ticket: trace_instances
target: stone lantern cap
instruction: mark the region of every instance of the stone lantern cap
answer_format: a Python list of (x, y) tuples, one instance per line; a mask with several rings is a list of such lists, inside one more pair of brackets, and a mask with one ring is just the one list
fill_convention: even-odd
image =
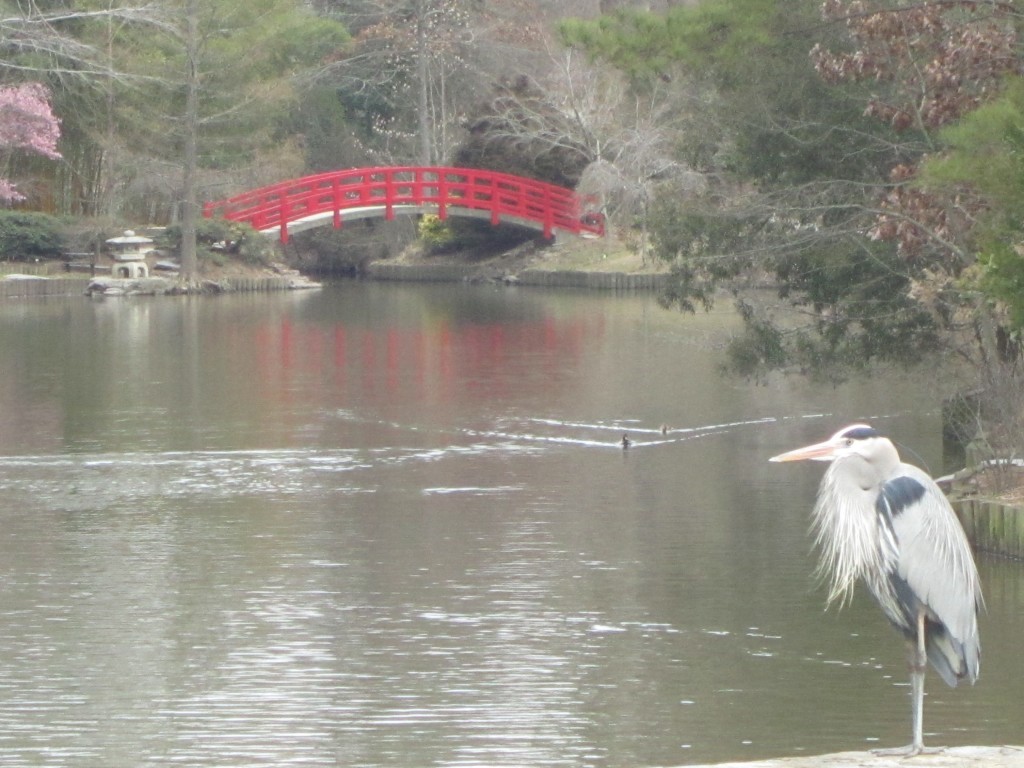
[(147, 237), (138, 235), (132, 230), (126, 230), (123, 235), (107, 239), (106, 244), (110, 249), (115, 260), (123, 261), (143, 260), (152, 248), (153, 240)]

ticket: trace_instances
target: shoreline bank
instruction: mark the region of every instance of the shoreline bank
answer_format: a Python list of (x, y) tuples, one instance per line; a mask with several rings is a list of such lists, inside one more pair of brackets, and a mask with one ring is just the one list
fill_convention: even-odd
[(476, 265), (411, 263), (380, 261), (371, 263), (367, 266), (366, 277), (376, 280), (422, 282), (491, 282), (515, 285), (604, 290), (660, 290), (666, 285), (667, 273), (648, 272), (594, 271), (568, 269), (545, 269), (532, 267), (511, 271)]
[(547, 245), (531, 241), (507, 251), (474, 258), (473, 254), (445, 255), (426, 255), (418, 248), (411, 248), (396, 257), (371, 262), (365, 266), (365, 276), (370, 279), (421, 282), (463, 282), (603, 290), (646, 291), (661, 290), (667, 285), (669, 271), (666, 265), (651, 258), (645, 259), (611, 237), (598, 240), (564, 239)]

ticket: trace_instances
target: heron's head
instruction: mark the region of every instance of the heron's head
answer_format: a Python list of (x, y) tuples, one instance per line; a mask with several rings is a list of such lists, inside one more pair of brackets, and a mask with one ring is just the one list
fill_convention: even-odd
[(892, 443), (867, 424), (855, 424), (843, 428), (825, 441), (793, 450), (770, 458), (770, 462), (783, 462), (807, 460), (832, 461), (849, 457), (858, 457), (871, 465), (886, 465), (894, 461), (899, 462), (898, 456)]

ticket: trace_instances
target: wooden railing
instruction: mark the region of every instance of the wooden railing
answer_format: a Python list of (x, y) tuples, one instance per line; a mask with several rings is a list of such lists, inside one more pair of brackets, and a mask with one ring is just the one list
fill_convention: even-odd
[(256, 229), (266, 233), (277, 232), (282, 242), (288, 242), (289, 232), (329, 222), (338, 229), (348, 220), (380, 215), (390, 220), (397, 214), (433, 213), (445, 220), (450, 214), (489, 218), (494, 225), (507, 221), (540, 230), (549, 239), (559, 230), (582, 236), (604, 236), (604, 216), (592, 207), (593, 201), (582, 198), (570, 189), (514, 175), (479, 169), (448, 167), (376, 167), (339, 170), (313, 175), (253, 190), (228, 199), (204, 204), (204, 216), (249, 222)]

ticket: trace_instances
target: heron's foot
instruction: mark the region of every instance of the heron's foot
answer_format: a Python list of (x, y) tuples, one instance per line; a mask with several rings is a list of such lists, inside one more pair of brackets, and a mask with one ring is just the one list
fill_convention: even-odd
[(945, 751), (946, 747), (926, 747), (922, 744), (911, 744), (901, 748), (877, 749), (871, 750), (872, 754), (879, 756), (906, 757), (911, 757), (923, 754), (938, 754)]

